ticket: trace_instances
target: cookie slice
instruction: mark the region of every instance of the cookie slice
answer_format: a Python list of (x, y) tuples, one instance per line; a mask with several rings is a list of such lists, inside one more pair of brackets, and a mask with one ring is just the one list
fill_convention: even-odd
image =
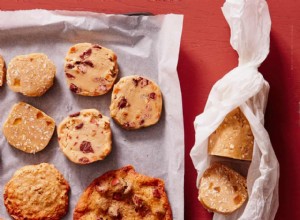
[(15, 172), (15, 173), (8, 183), (4, 186), (4, 204), (8, 212), (13, 219), (21, 219), (36, 220), (49, 219), (58, 220), (65, 216), (68, 210), (68, 204), (69, 200), (68, 195), (70, 188), (68, 183), (57, 169), (52, 164), (42, 163), (37, 165), (31, 165), (25, 166)]
[(216, 212), (223, 214), (229, 214), (241, 207), (246, 200), (248, 196), (246, 183), (246, 179), (242, 176), (233, 170), (224, 165), (219, 163), (215, 163), (205, 171), (200, 181), (199, 192), (198, 200), (199, 200), (205, 208), (211, 211)]
[(54, 64), (45, 54), (41, 53), (32, 53), (34, 54), (23, 55), (17, 56), (12, 59), (8, 66), (7, 73), (7, 83), (11, 90), (21, 93), (27, 96), (35, 97), (43, 95), (53, 84), (54, 79), (56, 72), (56, 68)]
[(64, 119), (59, 125), (57, 130), (59, 143), (60, 147), (63, 152), (69, 159), (75, 163), (82, 164), (86, 164), (94, 162), (99, 160), (103, 160), (111, 151), (112, 143), (112, 134), (111, 132), (109, 118), (101, 114), (98, 110), (94, 109), (86, 109), (79, 112), (73, 114)]
[(48, 144), (53, 134), (55, 127), (55, 121), (49, 116), (40, 110), (28, 104), (23, 102), (19, 102), (13, 106), (11, 111), (6, 121), (3, 126), (3, 133), (10, 145), (14, 147), (27, 153), (35, 153), (40, 151), (44, 149)]
[(110, 113), (112, 118), (125, 129), (138, 129), (143, 127), (147, 127), (157, 123), (160, 119), (162, 108), (162, 95), (160, 89), (157, 84), (148, 78), (135, 75), (131, 76), (122, 77), (119, 82), (114, 86), (112, 94), (110, 109)]
[(127, 166), (117, 170), (108, 172), (96, 179), (90, 184), (81, 196), (74, 211), (73, 219), (76, 220), (101, 219), (147, 219), (168, 220), (172, 220), (172, 212), (164, 186), (164, 182), (159, 179), (150, 177), (137, 173), (132, 166)]
[(208, 154), (213, 155), (227, 157), (236, 159), (245, 160), (251, 161), (253, 152), (254, 138), (250, 125), (247, 119), (243, 113), (240, 108), (236, 108), (227, 115), (216, 131), (211, 134), (208, 141)]
[(68, 86), (72, 92), (80, 95), (87, 96), (97, 96), (105, 94), (111, 89), (117, 77), (118, 72), (117, 57), (113, 51), (102, 46), (96, 44), (86, 43), (80, 43), (72, 46), (69, 50), (66, 56), (65, 61), (65, 74), (67, 81)]
[(0, 54), (0, 88), (4, 83), (5, 79), (6, 71), (5, 63), (3, 58)]

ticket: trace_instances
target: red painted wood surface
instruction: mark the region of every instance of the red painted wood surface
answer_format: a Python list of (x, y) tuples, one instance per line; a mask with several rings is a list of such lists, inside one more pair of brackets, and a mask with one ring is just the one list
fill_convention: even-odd
[[(156, 14), (171, 13), (179, 13), (185, 15), (179, 62), (178, 67), (183, 99), (185, 134), (185, 146), (186, 150), (185, 161), (186, 172), (185, 177), (185, 220), (201, 220), (211, 219), (211, 215), (197, 202), (197, 190), (195, 184), (196, 174), (189, 155), (190, 150), (194, 143), (194, 134), (193, 123), (195, 116), (202, 112), (209, 92), (213, 84), (227, 72), (237, 65), (237, 55), (229, 45), (229, 29), (220, 9), (224, 1), (220, 0), (160, 0), (92, 0), (88, 1), (72, 0), (53, 0), (49, 1), (33, 0), (0, 0), (0, 10), (32, 9), (36, 8), (51, 9), (82, 10), (109, 13), (122, 13), (138, 11), (149, 11)], [(266, 115), (266, 127), (270, 135), (272, 143), (279, 161), (281, 170), (280, 185), (280, 204), (276, 219), (300, 219), (300, 137), (300, 84), (300, 1), (294, 0), (268, 0), (272, 20), (271, 41), (271, 51), (268, 57), (260, 69), (271, 87)]]

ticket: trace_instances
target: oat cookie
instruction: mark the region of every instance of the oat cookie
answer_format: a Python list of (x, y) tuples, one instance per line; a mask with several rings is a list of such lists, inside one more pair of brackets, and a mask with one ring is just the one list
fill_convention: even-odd
[(72, 46), (69, 50), (65, 59), (65, 73), (68, 85), (71, 91), (77, 94), (85, 96), (97, 96), (102, 95), (108, 92), (112, 87), (117, 77), (118, 72), (117, 57), (113, 51), (102, 46), (96, 44), (86, 43), (80, 43)]
[(48, 219), (55, 220), (59, 220), (67, 213), (68, 207), (68, 193), (70, 189), (69, 185), (62, 175), (52, 164), (42, 163), (37, 165), (31, 165), (25, 166), (15, 172), (13, 176), (5, 186), (4, 191), (4, 203), (8, 212), (14, 219), (23, 220), (44, 220)]
[(247, 119), (239, 108), (236, 108), (227, 115), (224, 120), (214, 133), (211, 134), (208, 141), (208, 153), (211, 155), (221, 156), (226, 157), (243, 160), (247, 160), (251, 161), (253, 152), (254, 137), (249, 123)]
[(19, 102), (13, 106), (11, 111), (6, 121), (3, 126), (3, 133), (10, 145), (14, 147), (27, 153), (35, 153), (40, 151), (44, 149), (48, 144), (53, 134), (55, 127), (55, 121), (49, 116), (40, 110), (28, 104), (23, 102)]
[(168, 220), (172, 220), (172, 212), (164, 186), (164, 182), (159, 179), (150, 177), (137, 173), (132, 166), (127, 166), (117, 170), (108, 172), (96, 179), (92, 182), (81, 196), (76, 206), (73, 217), (74, 220), (103, 219), (119, 219), (128, 220), (135, 219)]
[(124, 128), (129, 130), (134, 129), (138, 129), (143, 127), (147, 127), (157, 123), (160, 118), (162, 109), (162, 95), (160, 89), (156, 83), (145, 77), (134, 75), (132, 76), (128, 76), (121, 78), (119, 82), (114, 86), (112, 94), (110, 109), (110, 113), (112, 118), (119, 124)]
[(94, 109), (86, 109), (70, 115), (62, 121), (59, 125), (57, 130), (59, 142), (60, 147), (64, 154), (72, 161), (79, 164), (86, 164), (94, 162), (100, 160), (102, 160), (110, 153), (112, 145), (112, 134), (111, 132), (109, 118), (101, 114), (98, 110)]
[(12, 59), (8, 66), (7, 73), (7, 83), (11, 90), (21, 93), (25, 95), (34, 97), (43, 95), (53, 84), (54, 79), (56, 72), (56, 68), (54, 64), (45, 54), (39, 53), (32, 53), (34, 54), (23, 55), (17, 56)]
[(6, 69), (4, 60), (2, 56), (0, 54), (0, 88), (4, 83), (6, 73)]
[(224, 165), (219, 163), (215, 163), (205, 171), (200, 181), (198, 200), (202, 203), (204, 207), (211, 211), (216, 212), (223, 214), (229, 214), (241, 207), (246, 200), (248, 196), (246, 183), (246, 179), (242, 176), (233, 170)]

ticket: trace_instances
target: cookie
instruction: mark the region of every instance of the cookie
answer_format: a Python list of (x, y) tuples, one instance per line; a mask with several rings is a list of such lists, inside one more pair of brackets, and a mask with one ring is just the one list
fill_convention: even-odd
[(138, 129), (143, 127), (147, 127), (157, 123), (160, 119), (162, 108), (162, 95), (160, 89), (156, 83), (145, 77), (134, 75), (132, 76), (128, 76), (121, 78), (119, 82), (114, 86), (112, 94), (110, 109), (110, 113), (112, 118), (119, 124), (124, 128), (129, 130), (134, 129)]
[(65, 74), (67, 81), (68, 86), (72, 92), (80, 95), (87, 96), (97, 96), (105, 94), (111, 89), (117, 77), (118, 73), (117, 57), (113, 51), (97, 44), (85, 43), (80, 43), (72, 46), (69, 50), (66, 56), (65, 61)]
[(53, 134), (55, 127), (55, 121), (49, 116), (40, 110), (28, 104), (23, 102), (19, 102), (13, 106), (11, 111), (6, 121), (3, 126), (3, 133), (10, 145), (18, 149), (27, 153), (35, 153), (40, 151), (44, 149), (48, 144)]
[(96, 179), (90, 184), (81, 196), (74, 211), (73, 219), (76, 220), (101, 219), (143, 219), (172, 220), (172, 215), (171, 209), (165, 189), (163, 181), (159, 179), (150, 177), (137, 173), (132, 166), (127, 166), (117, 170), (108, 172)]
[(6, 69), (4, 60), (2, 56), (0, 54), (0, 88), (4, 83), (6, 73)]
[(223, 214), (229, 214), (233, 212), (242, 206), (242, 204), (246, 201), (248, 196), (246, 183), (246, 179), (242, 176), (233, 170), (219, 163), (215, 163), (205, 171), (200, 181), (199, 194), (198, 198), (199, 200), (205, 208), (211, 211), (216, 212)]
[(251, 161), (253, 152), (254, 138), (250, 125), (247, 119), (240, 109), (241, 108), (236, 108), (228, 114), (220, 125), (216, 130), (216, 131), (211, 134), (208, 141), (208, 154), (213, 155), (227, 157), (242, 160), (246, 160)]
[(57, 131), (60, 148), (67, 157), (72, 161), (79, 164), (86, 164), (94, 162), (99, 160), (103, 160), (111, 151), (112, 145), (112, 134), (111, 132), (109, 118), (101, 114), (98, 110), (94, 109), (86, 109), (79, 112), (70, 115), (61, 122), (58, 127)]
[(14, 219), (41, 220), (51, 219), (52, 220), (59, 220), (68, 212), (68, 194), (70, 187), (68, 183), (57, 169), (52, 164), (42, 163), (37, 165), (31, 165), (25, 166), (15, 172), (13, 176), (5, 186), (4, 189), (4, 203), (8, 212)]
[(23, 55), (17, 56), (12, 59), (8, 66), (7, 73), (7, 83), (11, 90), (21, 93), (27, 96), (35, 97), (43, 95), (53, 84), (54, 79), (56, 72), (56, 68), (54, 64), (45, 54), (39, 53), (32, 53), (34, 54)]

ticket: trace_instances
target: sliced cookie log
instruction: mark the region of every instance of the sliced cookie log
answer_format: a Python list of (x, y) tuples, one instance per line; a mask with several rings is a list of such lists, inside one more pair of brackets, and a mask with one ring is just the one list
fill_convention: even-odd
[(70, 188), (68, 183), (57, 169), (52, 164), (42, 163), (37, 165), (31, 165), (25, 166), (15, 172), (15, 173), (8, 183), (4, 186), (4, 203), (8, 212), (14, 219), (42, 220), (48, 219), (59, 220), (64, 216), (65, 216), (68, 210), (68, 204), (69, 200), (68, 195)]
[(64, 154), (72, 161), (79, 164), (86, 164), (94, 162), (99, 160), (103, 160), (111, 151), (112, 145), (112, 134), (111, 132), (109, 118), (101, 114), (98, 110), (94, 109), (86, 109), (79, 112), (73, 114), (64, 119), (59, 125), (57, 130), (59, 142), (60, 147)]
[(3, 126), (3, 133), (10, 145), (14, 147), (27, 153), (35, 153), (40, 151), (44, 149), (48, 144), (53, 134), (55, 127), (55, 121), (49, 116), (40, 110), (24, 102), (20, 102), (14, 105), (6, 121)]
[(205, 208), (211, 211), (216, 212), (223, 214), (229, 214), (241, 207), (246, 200), (248, 196), (246, 183), (246, 179), (242, 176), (233, 170), (224, 165), (217, 163), (215, 163), (205, 171), (200, 181), (199, 194), (198, 198), (199, 200)]
[(4, 83), (5, 79), (6, 71), (5, 63), (3, 58), (0, 54), (0, 88)]
[(117, 57), (113, 51), (102, 46), (96, 44), (86, 43), (80, 43), (72, 46), (69, 50), (65, 59), (65, 73), (67, 81), (68, 86), (72, 92), (80, 95), (87, 96), (97, 96), (105, 94), (111, 89), (117, 77), (118, 73)]
[(112, 118), (125, 129), (138, 129), (143, 127), (147, 127), (157, 123), (160, 119), (162, 108), (162, 95), (160, 89), (156, 83), (149, 79), (141, 76), (134, 75), (121, 78), (119, 82), (114, 86), (112, 94), (110, 109), (110, 113)]
[(211, 134), (208, 141), (208, 154), (213, 155), (227, 157), (236, 159), (245, 160), (251, 161), (253, 152), (254, 138), (250, 125), (247, 119), (240, 109), (241, 108), (236, 108), (228, 114), (220, 125), (216, 130), (216, 131)]
[(39, 53), (32, 53), (34, 54), (23, 55), (17, 56), (12, 59), (8, 66), (7, 73), (7, 83), (11, 90), (21, 93), (25, 95), (34, 97), (43, 95), (53, 84), (54, 79), (56, 72), (56, 68), (54, 64), (45, 54)]
[(111, 171), (104, 174), (92, 182), (81, 196), (74, 211), (73, 219), (76, 220), (101, 219), (147, 219), (168, 220), (172, 220), (172, 212), (164, 186), (164, 182), (159, 179), (150, 177), (137, 173), (132, 166), (127, 166), (117, 170)]

